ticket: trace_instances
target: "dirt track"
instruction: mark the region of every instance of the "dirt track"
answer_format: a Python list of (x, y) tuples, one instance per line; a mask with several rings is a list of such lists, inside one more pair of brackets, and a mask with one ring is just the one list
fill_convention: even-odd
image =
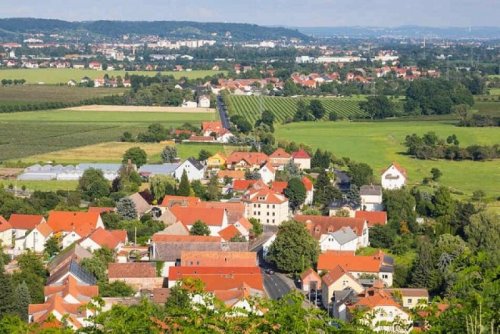
[(214, 113), (216, 109), (206, 108), (193, 108), (171, 107), (147, 106), (132, 106), (110, 105), (84, 105), (86, 106), (72, 107), (63, 109), (61, 110), (82, 111), (92, 111), (115, 112), (166, 112), (189, 113)]

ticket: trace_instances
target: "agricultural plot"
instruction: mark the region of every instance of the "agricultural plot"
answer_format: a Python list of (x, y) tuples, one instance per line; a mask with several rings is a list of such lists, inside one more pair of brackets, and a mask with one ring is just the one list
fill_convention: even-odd
[[(247, 96), (229, 96), (229, 106), (228, 106), (230, 115), (238, 114), (244, 117), (253, 124), (260, 116), (261, 111), (268, 110), (272, 112), (275, 116), (277, 121), (281, 123), (287, 119), (293, 118), (297, 108), (297, 102), (301, 99), (288, 97), (269, 97)], [(360, 100), (359, 98), (319, 98), (326, 111), (325, 119), (332, 110), (341, 118), (346, 118), (362, 116), (363, 113), (358, 104)], [(313, 99), (311, 98), (304, 98), (305, 101)]]
[[(41, 83), (46, 84), (65, 84), (70, 80), (80, 81), (84, 77), (88, 77), (92, 79), (101, 78), (106, 74), (110, 76), (125, 76), (126, 71), (122, 70), (112, 71), (100, 71), (88, 69), (66, 69), (45, 68), (41, 69), (10, 69), (0, 70), (0, 80), (5, 79), (25, 79), (28, 84), (37, 84)], [(176, 71), (164, 71), (160, 73), (163, 75), (171, 75), (178, 79), (182, 77), (186, 77), (189, 79), (203, 78), (207, 76), (211, 76), (222, 72), (224, 71), (200, 70), (194, 71), (184, 71), (180, 72)], [(128, 71), (129, 75), (134, 75), (155, 76), (159, 72), (153, 71)]]

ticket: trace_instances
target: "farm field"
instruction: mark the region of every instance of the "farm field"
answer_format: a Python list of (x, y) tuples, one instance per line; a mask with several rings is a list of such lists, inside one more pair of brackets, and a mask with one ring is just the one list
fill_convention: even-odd
[(500, 131), (496, 128), (462, 128), (454, 126), (452, 122), (443, 121), (439, 122), (412, 121), (400, 122), (307, 122), (289, 124), (276, 127), (275, 137), (279, 140), (283, 139), (309, 145), (314, 149), (319, 148), (329, 150), (338, 157), (348, 157), (359, 162), (366, 162), (373, 168), (376, 175), (393, 161), (398, 162), (408, 170), (410, 184), (420, 183), (424, 177), (429, 176), (431, 168), (438, 167), (443, 173), (440, 183), (466, 195), (470, 196), (474, 190), (483, 189), (490, 198), (499, 196), (500, 172), (500, 161), (475, 162), (471, 161), (463, 161), (459, 162), (442, 160), (436, 161), (417, 160), (403, 154), (405, 148), (402, 144), (406, 135), (414, 133), (421, 135), (429, 131), (434, 131), (438, 136), (443, 137), (456, 134), (462, 147), (473, 144), (487, 145), (495, 144), (500, 142)]
[(478, 113), (493, 116), (500, 116), (500, 101), (498, 102), (475, 102), (474, 106), (471, 108), (478, 111)]
[(54, 110), (50, 111), (24, 112), (0, 114), (0, 161), (11, 160), (16, 160), (30, 156), (35, 155), (89, 145), (119, 140), (124, 131), (128, 131), (135, 135), (144, 130), (152, 123), (159, 123), (166, 127), (175, 127), (187, 122), (198, 126), (203, 120), (215, 120), (219, 117), (217, 113), (187, 113), (129, 112), (72, 111), (71, 111)]
[(67, 191), (76, 190), (78, 183), (78, 181), (59, 181), (55, 180), (43, 181), (31, 181), (9, 180), (2, 180), (0, 183), (0, 187), (6, 187), (11, 184), (19, 189), (23, 186), (25, 186), (27, 190), (32, 191), (52, 191), (63, 190)]
[[(25, 79), (30, 84), (44, 83), (45, 84), (65, 84), (70, 80), (78, 81), (87, 76), (92, 79), (100, 78), (107, 74), (110, 76), (125, 76), (126, 71), (122, 70), (106, 71), (100, 71), (88, 69), (66, 69), (45, 68), (41, 69), (10, 69), (0, 70), (0, 80), (5, 79)], [(203, 78), (207, 76), (211, 76), (218, 73), (222, 73), (224, 71), (200, 70), (196, 70), (194, 71), (184, 71), (180, 72), (174, 71), (163, 71), (161, 75), (172, 75), (176, 78), (186, 77), (192, 79)], [(128, 71), (129, 75), (135, 75), (154, 76), (159, 72), (153, 71)]]
[(166, 112), (189, 113), (214, 113), (216, 109), (210, 108), (186, 108), (182, 107), (160, 106), (143, 106), (121, 105), (85, 105), (81, 106), (64, 108), (63, 111), (86, 111), (117, 112), (157, 112), (161, 113)]
[[(238, 114), (244, 117), (253, 124), (260, 117), (261, 105), (263, 110), (270, 110), (275, 116), (277, 121), (280, 123), (289, 118), (293, 118), (297, 107), (297, 103), (301, 98), (283, 97), (267, 97), (230, 95), (229, 98), (229, 103), (228, 107), (230, 115)], [(357, 104), (364, 98), (356, 97), (350, 98), (319, 98), (326, 110), (325, 118), (328, 118), (328, 113), (334, 111), (340, 118), (347, 118), (351, 116), (363, 115), (363, 113)], [(313, 98), (302, 98), (309, 101)]]
[(21, 105), (46, 102), (78, 102), (87, 99), (106, 96), (123, 94), (127, 89), (121, 88), (102, 88), (102, 89), (78, 87), (58, 86), (34, 85), (22, 85), (17, 86), (0, 86), (0, 105), (11, 104), (9, 105), (17, 104)]

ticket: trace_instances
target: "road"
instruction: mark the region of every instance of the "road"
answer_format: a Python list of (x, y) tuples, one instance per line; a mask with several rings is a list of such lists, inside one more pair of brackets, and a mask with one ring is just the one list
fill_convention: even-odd
[(269, 297), (273, 299), (278, 299), (289, 292), (291, 288), (289, 284), (282, 276), (282, 275), (278, 273), (270, 274), (265, 273), (263, 269), (264, 287)]
[(221, 95), (218, 95), (217, 98), (217, 109), (219, 113), (221, 122), (224, 128), (228, 129), (230, 128), (229, 117), (228, 119), (227, 109), (224, 103)]

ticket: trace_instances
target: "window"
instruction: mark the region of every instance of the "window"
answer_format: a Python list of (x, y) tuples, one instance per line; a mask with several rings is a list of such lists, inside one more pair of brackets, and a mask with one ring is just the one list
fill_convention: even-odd
[(267, 212), (267, 216), (269, 216), (269, 212)]
[(412, 299), (410, 298), (408, 298), (407, 302), (409, 303), (407, 304), (412, 304)]
[(274, 213), (273, 211), (272, 216), (275, 216), (275, 212)]
[(387, 279), (388, 277), (388, 275), (387, 274), (383, 274), (382, 277), (383, 279)]
[(269, 203), (267, 206), (268, 210), (270, 207)]
[(272, 205), (273, 210), (275, 207), (275, 205)]

